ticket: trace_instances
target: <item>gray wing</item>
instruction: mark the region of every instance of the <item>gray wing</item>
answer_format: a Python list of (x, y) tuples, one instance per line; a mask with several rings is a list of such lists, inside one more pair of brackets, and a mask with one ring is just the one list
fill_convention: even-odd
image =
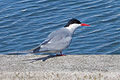
[(48, 39), (44, 41), (41, 45), (41, 50), (62, 50), (66, 48), (66, 46), (67, 48), (70, 43), (72, 38), (69, 32), (70, 31), (68, 31), (64, 29), (60, 29), (60, 30), (55, 31), (51, 33), (48, 37)]
[(46, 44), (52, 39), (49, 37), (38, 46), (30, 50), (34, 53), (36, 53), (40, 52), (41, 46)]
[(59, 29), (59, 30), (52, 32), (43, 43), (41, 43), (40, 47), (37, 49), (40, 51), (60, 51), (68, 47), (71, 41), (72, 37), (68, 30), (64, 29)]

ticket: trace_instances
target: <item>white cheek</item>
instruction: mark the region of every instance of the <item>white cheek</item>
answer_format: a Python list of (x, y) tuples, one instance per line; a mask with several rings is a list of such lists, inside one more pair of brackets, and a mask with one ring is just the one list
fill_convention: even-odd
[(80, 26), (82, 25), (80, 24), (72, 24), (68, 26), (67, 29), (72, 30), (70, 29), (75, 29)]
[(69, 27), (75, 28), (81, 26), (81, 24), (71, 24)]

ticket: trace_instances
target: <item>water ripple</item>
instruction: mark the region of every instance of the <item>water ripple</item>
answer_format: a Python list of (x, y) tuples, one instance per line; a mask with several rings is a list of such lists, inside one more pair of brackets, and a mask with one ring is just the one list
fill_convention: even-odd
[(68, 20), (72, 18), (76, 18), (80, 20), (82, 22), (87, 23), (91, 25), (90, 27), (82, 27), (78, 28), (73, 36), (74, 37), (72, 43), (68, 49), (64, 51), (64, 53), (69, 54), (119, 54), (120, 52), (120, 35), (119, 21), (120, 17), (119, 6), (120, 1), (110, 0), (84, 0), (80, 1), (80, 0), (76, 1), (72, 0), (70, 1), (46, 0), (35, 0), (37, 1), (29, 0), (22, 0), (16, 1), (12, 0), (2, 1), (0, 3), (0, 50), (1, 54), (3, 54), (7, 52), (14, 51), (25, 50), (30, 49), (37, 46), (38, 45), (46, 38), (49, 33), (57, 29), (62, 27), (66, 24)]

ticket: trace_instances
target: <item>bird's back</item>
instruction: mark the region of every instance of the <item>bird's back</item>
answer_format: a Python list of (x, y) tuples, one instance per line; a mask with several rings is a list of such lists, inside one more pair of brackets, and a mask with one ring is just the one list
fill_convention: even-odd
[(70, 31), (65, 28), (60, 28), (62, 29), (59, 29), (55, 31), (54, 31), (48, 35), (47, 39), (42, 43), (40, 47), (40, 51), (60, 51), (68, 47), (71, 41), (72, 37), (72, 34), (69, 32)]

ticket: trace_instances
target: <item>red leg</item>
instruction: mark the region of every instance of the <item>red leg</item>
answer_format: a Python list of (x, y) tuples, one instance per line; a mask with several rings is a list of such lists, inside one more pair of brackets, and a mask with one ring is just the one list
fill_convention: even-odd
[(56, 54), (56, 56), (67, 56), (61, 53), (63, 52), (61, 52), (59, 53), (61, 54)]

